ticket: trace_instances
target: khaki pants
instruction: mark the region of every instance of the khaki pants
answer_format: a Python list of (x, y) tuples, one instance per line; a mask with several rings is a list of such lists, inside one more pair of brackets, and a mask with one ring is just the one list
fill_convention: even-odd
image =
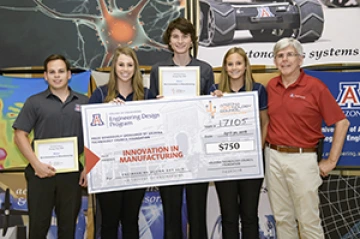
[(318, 188), (322, 183), (317, 162), (317, 157), (316, 153), (282, 153), (267, 147), (265, 151), (266, 168), (265, 175), (271, 207), (273, 211), (276, 222), (277, 239), (298, 239), (300, 233), (301, 239), (323, 239), (324, 235), (319, 214), (319, 203)]

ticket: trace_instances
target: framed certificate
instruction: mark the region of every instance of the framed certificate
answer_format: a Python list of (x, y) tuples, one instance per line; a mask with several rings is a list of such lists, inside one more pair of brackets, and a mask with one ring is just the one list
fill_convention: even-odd
[(171, 96), (172, 97), (189, 96), (196, 96), (200, 95), (200, 66), (183, 66), (185, 67), (180, 66), (172, 67), (159, 67), (159, 94), (167, 97)]
[(66, 137), (62, 138), (42, 139), (34, 140), (34, 151), (38, 159), (42, 162), (48, 164), (52, 166), (56, 169), (56, 173), (74, 172), (78, 170), (78, 158), (77, 137)]

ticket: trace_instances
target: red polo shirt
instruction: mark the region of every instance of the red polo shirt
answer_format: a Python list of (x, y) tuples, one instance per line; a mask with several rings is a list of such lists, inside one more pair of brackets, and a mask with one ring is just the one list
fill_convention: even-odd
[(270, 80), (267, 86), (268, 98), (268, 111), (269, 117), (268, 134), (265, 140), (271, 144), (282, 145), (307, 148), (316, 146), (319, 139), (323, 137), (321, 129), (323, 119), (328, 126), (332, 125), (346, 117), (325, 84), (318, 79), (306, 74), (302, 69), (299, 78), (291, 85), (286, 89), (282, 83), (281, 76), (276, 77)]

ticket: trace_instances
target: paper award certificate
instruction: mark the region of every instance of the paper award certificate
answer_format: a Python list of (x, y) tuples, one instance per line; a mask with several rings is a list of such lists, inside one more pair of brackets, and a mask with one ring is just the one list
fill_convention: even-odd
[(159, 94), (168, 97), (181, 97), (188, 96), (186, 97), (196, 96), (200, 95), (200, 66), (173, 66), (169, 67), (159, 67)]
[(78, 158), (77, 137), (66, 137), (62, 138), (40, 139), (34, 141), (34, 150), (37, 157), (41, 162), (48, 164), (52, 166), (56, 169), (56, 173), (74, 172), (78, 171)]
[(201, 96), (183, 99), (139, 101), (127, 102), (123, 105), (103, 104), (83, 105), (81, 110), (84, 130), (86, 167), (88, 175), (88, 189), (90, 193), (156, 186), (194, 183), (212, 181), (263, 177), (263, 166), (259, 120), (258, 99), (257, 92), (246, 92), (238, 94), (231, 94), (220, 98), (211, 96)]

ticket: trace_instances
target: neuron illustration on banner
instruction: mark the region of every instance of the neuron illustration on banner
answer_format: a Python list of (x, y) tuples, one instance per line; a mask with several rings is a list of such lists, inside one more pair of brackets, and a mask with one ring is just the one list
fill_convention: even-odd
[[(72, 23), (76, 30), (77, 40), (78, 59), (70, 59), (74, 66), (86, 68), (93, 65), (93, 61), (101, 59), (100, 63), (96, 67), (109, 66), (114, 50), (120, 46), (128, 46), (136, 50), (152, 52), (156, 53), (160, 50), (167, 50), (167, 46), (161, 43), (161, 36), (170, 21), (180, 16), (185, 4), (185, 0), (131, 0), (127, 1), (113, 0), (98, 0), (94, 1), (86, 0), (64, 0), (60, 1), (42, 0), (33, 0), (33, 6), (29, 6), (29, 1), (22, 0), (24, 6), (19, 6), (19, 3), (9, 2), (8, 6), (0, 5), (0, 12), (8, 11), (25, 12), (20, 16), (26, 19), (32, 14), (42, 14), (51, 19), (58, 21), (67, 21)], [(88, 31), (91, 29), (99, 42), (98, 46), (93, 46), (104, 48), (96, 53), (96, 55), (88, 53), (89, 41), (83, 32)], [(46, 21), (41, 24), (47, 24)], [(11, 24), (15, 24), (13, 20)], [(69, 30), (69, 34), (73, 32)]]

